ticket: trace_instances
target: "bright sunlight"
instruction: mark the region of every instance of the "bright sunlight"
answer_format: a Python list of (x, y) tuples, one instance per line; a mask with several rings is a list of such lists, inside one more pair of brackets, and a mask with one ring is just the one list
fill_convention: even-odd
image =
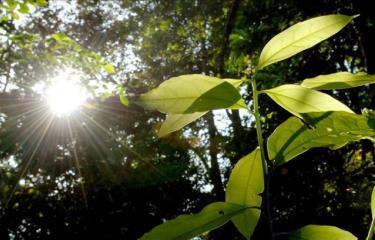
[(87, 91), (80, 85), (79, 80), (79, 75), (71, 74), (61, 73), (51, 81), (51, 85), (47, 88), (46, 93), (46, 99), (49, 106), (53, 113), (59, 116), (68, 115), (76, 110), (85, 102), (88, 97)]

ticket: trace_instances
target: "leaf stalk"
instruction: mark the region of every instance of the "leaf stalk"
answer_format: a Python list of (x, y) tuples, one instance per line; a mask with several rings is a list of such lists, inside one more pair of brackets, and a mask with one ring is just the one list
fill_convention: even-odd
[(253, 78), (252, 76), (251, 83), (253, 94), (253, 114), (255, 118), (258, 144), (260, 149), (261, 155), (262, 164), (263, 168), (264, 182), (265, 185), (263, 197), (265, 209), (265, 213), (267, 220), (269, 224), (270, 236), (272, 240), (274, 239), (273, 227), (271, 210), (270, 201), (270, 197), (269, 184), (270, 176), (269, 169), (264, 147), (262, 134), (262, 130), (259, 111), (258, 96), (260, 93), (257, 89), (257, 84), (254, 76)]

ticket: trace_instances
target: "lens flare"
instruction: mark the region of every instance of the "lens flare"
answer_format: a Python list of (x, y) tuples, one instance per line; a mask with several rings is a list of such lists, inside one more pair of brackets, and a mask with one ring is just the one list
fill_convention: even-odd
[(60, 74), (52, 81), (52, 85), (47, 88), (46, 93), (46, 99), (49, 106), (51, 110), (54, 114), (58, 116), (68, 115), (76, 110), (85, 102), (88, 97), (88, 93), (85, 90), (79, 83), (79, 76), (72, 75), (64, 76), (63, 74)]

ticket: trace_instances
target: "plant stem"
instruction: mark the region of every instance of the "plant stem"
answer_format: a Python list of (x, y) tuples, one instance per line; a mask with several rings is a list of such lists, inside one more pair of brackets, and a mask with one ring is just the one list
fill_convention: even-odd
[(258, 95), (257, 87), (256, 86), (256, 82), (254, 78), (251, 83), (252, 85), (253, 94), (254, 114), (255, 119), (256, 123), (256, 128), (258, 143), (260, 148), (262, 161), (263, 167), (263, 169), (265, 177), (268, 176), (268, 168), (267, 161), (266, 161), (264, 148), (262, 134), (261, 124), (259, 114)]
[(368, 234), (366, 238), (366, 240), (370, 240), (372, 239), (375, 228), (375, 218), (373, 217), (370, 228)]
[(256, 81), (254, 77), (251, 79), (251, 83), (253, 92), (253, 99), (254, 113), (256, 124), (256, 126), (257, 138), (260, 149), (263, 169), (264, 181), (264, 185), (265, 185), (263, 198), (265, 203), (265, 214), (267, 218), (269, 224), (269, 228), (271, 237), (272, 240), (274, 239), (273, 228), (271, 211), (270, 202), (270, 196), (269, 185), (270, 175), (268, 170), (268, 166), (263, 143), (262, 131), (260, 119), (258, 100), (258, 93)]

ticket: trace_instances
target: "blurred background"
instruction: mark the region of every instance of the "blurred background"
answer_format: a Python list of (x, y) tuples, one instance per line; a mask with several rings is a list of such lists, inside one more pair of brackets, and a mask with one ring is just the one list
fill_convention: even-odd
[[(238, 160), (257, 146), (256, 134), (252, 117), (241, 111), (231, 110), (213, 111), (181, 130), (161, 139), (156, 136), (164, 117), (161, 113), (144, 110), (133, 103), (125, 107), (124, 88), (131, 97), (155, 87), (168, 78), (184, 74), (199, 73), (226, 78), (240, 78), (245, 76), (256, 62), (262, 48), (273, 36), (295, 23), (316, 16), (337, 13), (361, 16), (334, 37), (294, 57), (266, 68), (258, 76), (261, 90), (285, 83), (297, 83), (308, 77), (340, 71), (375, 73), (375, 15), (370, 1), (360, 0), (241, 0), (222, 1), (174, 0), (111, 1), (107, 0), (2, 0), (0, 4), (0, 239), (137, 239), (153, 227), (180, 214), (196, 212), (208, 203), (224, 199), (224, 191), (231, 169)], [(371, 192), (375, 179), (374, 146), (369, 140), (362, 140), (335, 151), (320, 149), (311, 150), (275, 170), (271, 180), (271, 198), (275, 232), (281, 234), (308, 224), (334, 225), (349, 231), (361, 239), (365, 237), (371, 220), (369, 204)], [(345, 103), (357, 113), (374, 108), (375, 86), (364, 86), (339, 92), (328, 92)], [(291, 115), (262, 95), (260, 101), (264, 136), (269, 136), (278, 125)], [(195, 239), (243, 239), (230, 222), (223, 227)], [(252, 239), (267, 239), (262, 216)], [(241, 92), (251, 106), (251, 87), (245, 85)]]

